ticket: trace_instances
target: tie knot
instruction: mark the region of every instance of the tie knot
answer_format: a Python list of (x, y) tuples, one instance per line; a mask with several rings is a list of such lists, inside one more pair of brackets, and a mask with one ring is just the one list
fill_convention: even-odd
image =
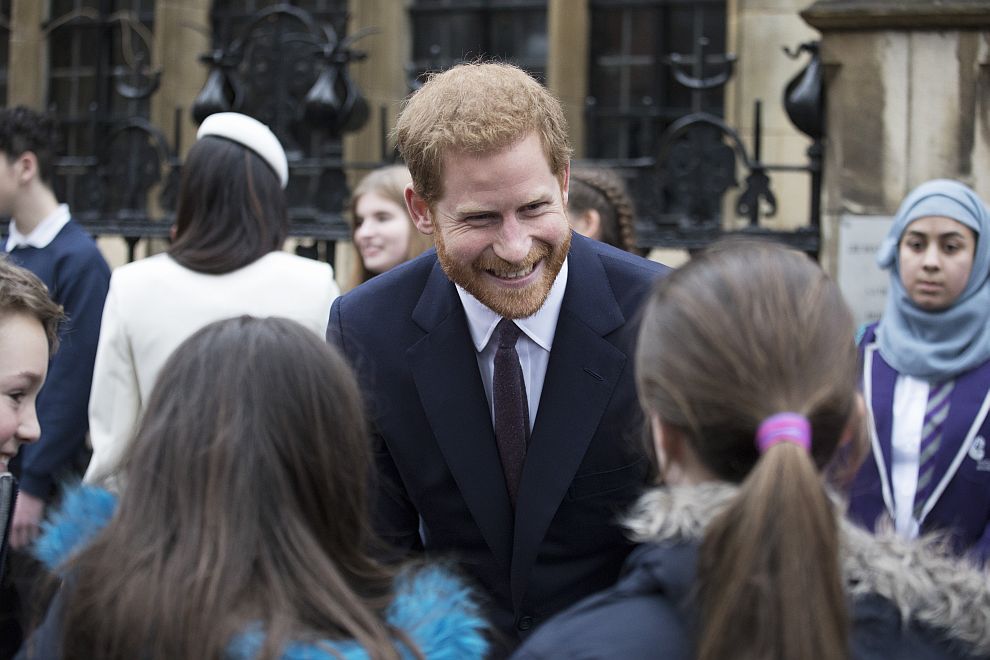
[(510, 319), (504, 317), (499, 323), (497, 327), (499, 348), (514, 348), (517, 340), (522, 330)]

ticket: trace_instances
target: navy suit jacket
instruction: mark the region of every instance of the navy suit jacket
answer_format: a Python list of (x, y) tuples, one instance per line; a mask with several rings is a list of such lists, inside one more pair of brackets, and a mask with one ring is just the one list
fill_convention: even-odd
[(334, 301), (327, 338), (341, 348), (356, 370), (368, 402), (374, 435), (378, 476), (375, 518), (377, 532), (399, 549), (452, 559), (488, 593), (488, 616), (510, 647), (542, 620), (587, 595), (613, 583), (631, 547), (616, 522), (652, 475), (644, 444), (645, 427), (635, 394), (632, 353), (640, 305), (653, 283), (668, 268), (574, 234), (569, 255), (569, 274), (543, 389), (521, 479), (515, 515), (508, 499), (487, 401), (465, 315), (454, 285), (442, 270), (433, 251), (377, 277)]
[[(938, 463), (937, 484), (922, 512), (921, 533), (938, 531), (947, 536), (953, 548), (960, 554), (967, 554), (981, 563), (990, 562), (990, 453), (986, 446), (990, 429), (990, 361), (958, 376), (949, 400), (949, 413), (944, 426), (943, 439), (936, 453)], [(860, 469), (850, 489), (850, 518), (873, 530), (880, 520), (892, 519), (894, 515), (892, 491), (892, 414), (894, 390), (898, 374), (882, 357), (875, 342), (875, 325), (868, 329), (861, 343), (864, 365), (863, 381), (872, 451)]]

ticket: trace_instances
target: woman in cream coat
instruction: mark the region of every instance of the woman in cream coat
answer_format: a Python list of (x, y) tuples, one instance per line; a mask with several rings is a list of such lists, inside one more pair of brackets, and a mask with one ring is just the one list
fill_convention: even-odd
[(194, 332), (213, 321), (241, 315), (288, 317), (324, 337), (331, 303), (339, 292), (331, 266), (280, 251), (288, 231), (288, 217), (283, 192), (289, 178), (286, 156), (276, 137), (266, 126), (248, 116), (235, 113), (217, 113), (205, 119), (184, 165), (172, 245), (167, 252), (123, 266), (113, 272), (106, 302), (95, 365), (89, 410), (93, 454), (85, 479), (90, 483), (112, 475), (138, 420), (161, 367), (175, 348)]

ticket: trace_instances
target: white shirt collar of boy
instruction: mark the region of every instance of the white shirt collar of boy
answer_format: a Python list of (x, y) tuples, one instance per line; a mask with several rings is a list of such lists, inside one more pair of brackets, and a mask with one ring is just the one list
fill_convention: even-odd
[(14, 219), (10, 219), (8, 238), (5, 248), (8, 253), (17, 247), (26, 246), (42, 249), (48, 246), (71, 219), (71, 215), (67, 204), (61, 204), (45, 218), (27, 235), (21, 234), (17, 229)]
[[(529, 408), (530, 430), (534, 426), (538, 407), (557, 324), (567, 283), (568, 261), (566, 257), (544, 303), (538, 311), (531, 316), (514, 320), (522, 332), (516, 346), (524, 378)], [(494, 356), (497, 346), (492, 336), (496, 327), (503, 317), (484, 305), (462, 287), (456, 286), (457, 292), (464, 308), (472, 341), (476, 349), (479, 367), (493, 417), (492, 381), (494, 372)]]

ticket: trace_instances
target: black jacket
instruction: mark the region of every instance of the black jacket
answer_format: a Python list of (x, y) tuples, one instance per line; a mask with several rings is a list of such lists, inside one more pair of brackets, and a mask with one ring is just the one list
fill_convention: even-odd
[[(539, 628), (513, 656), (514, 660), (539, 660), (564, 657), (570, 660), (662, 658), (672, 660), (694, 658), (693, 633), (697, 614), (690, 602), (700, 535), (714, 503), (710, 494), (726, 486), (674, 489), (670, 492), (648, 494), (644, 499), (654, 518), (637, 518), (637, 539), (648, 534), (652, 539), (637, 548), (628, 558), (622, 577), (615, 586), (583, 601)], [(990, 575), (945, 559), (927, 547), (891, 539), (876, 539), (847, 524), (843, 526), (844, 566), (852, 604), (851, 658), (855, 660), (934, 660), (990, 657)], [(902, 625), (899, 607), (907, 613)], [(726, 493), (714, 496), (721, 501)]]

